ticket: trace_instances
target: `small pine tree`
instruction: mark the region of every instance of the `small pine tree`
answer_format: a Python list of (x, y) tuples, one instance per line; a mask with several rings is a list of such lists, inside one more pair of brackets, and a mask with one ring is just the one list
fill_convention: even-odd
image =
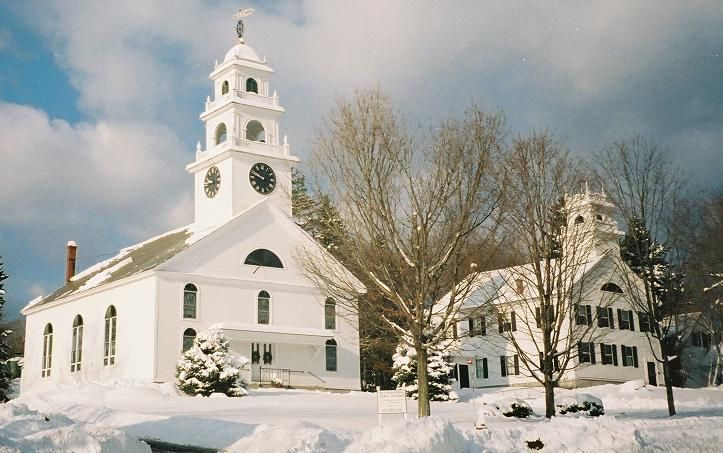
[[(443, 350), (435, 349), (429, 351), (427, 363), (429, 383), (429, 401), (456, 401), (459, 397), (451, 388), (450, 373), (454, 367), (450, 361), (450, 354)], [(394, 374), (392, 378), (397, 384), (398, 389), (404, 388), (408, 397), (418, 399), (416, 350), (402, 342), (396, 347), (396, 352), (393, 356), (393, 367)]]
[(229, 353), (229, 344), (228, 340), (219, 329), (211, 329), (198, 334), (194, 341), (193, 346), (182, 354), (176, 366), (177, 387), (186, 394), (208, 396), (214, 393), (223, 393), (229, 396), (236, 397), (247, 395), (246, 384), (241, 378), (240, 370), (249, 360), (245, 357), (235, 357)]
[(309, 195), (304, 174), (296, 168), (292, 168), (292, 216), (297, 223), (303, 228), (305, 228), (316, 207), (316, 203), (313, 198)]
[[(0, 402), (4, 402), (8, 401), (8, 392), (10, 384), (10, 375), (6, 361), (11, 358), (11, 352), (8, 340), (9, 340), (9, 331), (0, 331)], [(3, 264), (0, 257), (0, 321), (2, 321), (2, 311), (5, 301), (5, 293), (3, 281), (9, 277), (5, 274)]]

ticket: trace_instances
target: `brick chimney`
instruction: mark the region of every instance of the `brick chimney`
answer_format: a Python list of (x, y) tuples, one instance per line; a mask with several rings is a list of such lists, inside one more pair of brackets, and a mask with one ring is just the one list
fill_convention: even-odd
[(66, 283), (70, 281), (75, 274), (76, 255), (77, 249), (77, 244), (73, 241), (69, 241), (67, 245), (66, 271)]
[(524, 283), (522, 279), (519, 278), (515, 280), (516, 286), (516, 290), (517, 294), (522, 295), (524, 291)]

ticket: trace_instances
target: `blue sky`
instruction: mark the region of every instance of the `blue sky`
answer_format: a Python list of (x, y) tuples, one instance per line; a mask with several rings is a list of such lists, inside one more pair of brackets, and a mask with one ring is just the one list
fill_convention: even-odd
[(121, 248), (192, 220), (192, 178), (183, 169), (192, 159), (196, 141), (204, 139), (198, 115), (210, 90), (208, 72), (235, 42), (233, 14), (237, 8), (252, 6), (257, 11), (247, 22), (247, 41), (275, 69), (273, 84), (288, 112), (281, 123), (297, 156), (306, 157), (316, 127), (337, 98), (379, 84), (413, 124), (432, 124), (450, 115), (459, 115), (472, 101), (506, 114), (512, 134), (548, 128), (584, 159), (608, 142), (638, 133), (669, 149), (702, 190), (720, 190), (723, 155), (723, 2), (624, 1), (551, 2), (312, 1), (247, 2), (186, 0), (130, 0), (122, 2), (40, 0), (0, 3), (0, 218), (0, 251), (9, 277), (7, 315), (12, 318), (29, 299), (49, 293), (62, 283), (66, 241), (77, 241), (80, 270)]

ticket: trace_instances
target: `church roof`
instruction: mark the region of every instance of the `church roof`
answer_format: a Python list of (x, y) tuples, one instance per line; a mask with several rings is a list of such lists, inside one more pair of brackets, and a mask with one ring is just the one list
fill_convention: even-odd
[(41, 306), (62, 298), (104, 285), (153, 269), (189, 246), (194, 233), (190, 226), (185, 226), (124, 249), (111, 258), (96, 264), (77, 274), (62, 287), (45, 297), (36, 299), (27, 305), (24, 310)]
[(230, 61), (234, 59), (241, 59), (255, 62), (259, 63), (263, 63), (263, 62), (253, 48), (243, 43), (239, 43), (230, 49), (226, 54), (224, 58), (224, 62)]

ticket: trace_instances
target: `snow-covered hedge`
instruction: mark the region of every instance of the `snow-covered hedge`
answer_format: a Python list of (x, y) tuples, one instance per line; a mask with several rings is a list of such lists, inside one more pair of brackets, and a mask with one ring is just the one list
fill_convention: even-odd
[(229, 341), (219, 329), (212, 329), (198, 334), (194, 341), (193, 346), (181, 355), (176, 367), (177, 388), (188, 395), (196, 395), (209, 396), (214, 393), (221, 393), (235, 397), (247, 395), (246, 384), (241, 377), (241, 368), (249, 361), (246, 357), (229, 354)]
[(604, 415), (604, 407), (602, 401), (600, 399), (588, 394), (581, 393), (575, 395), (567, 396), (558, 398), (555, 405), (557, 413), (563, 415), (570, 413), (577, 413), (594, 417), (597, 416)]

